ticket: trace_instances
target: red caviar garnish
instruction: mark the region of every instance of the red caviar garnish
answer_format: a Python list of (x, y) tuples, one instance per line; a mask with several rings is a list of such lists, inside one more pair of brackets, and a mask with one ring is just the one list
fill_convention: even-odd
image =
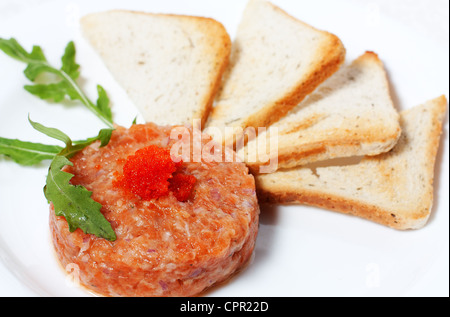
[(176, 198), (180, 201), (186, 201), (189, 197), (196, 181), (196, 177), (176, 172), (181, 167), (182, 162), (175, 163), (172, 159), (169, 150), (152, 145), (138, 150), (135, 154), (128, 157), (123, 168), (123, 176), (117, 183), (134, 194), (139, 196), (144, 200), (156, 199), (168, 195), (172, 190)]
[(169, 183), (168, 181), (176, 170), (176, 165), (171, 158), (170, 151), (154, 146), (150, 146), (139, 150), (135, 154), (128, 157), (123, 169), (123, 176), (124, 174), (123, 184), (128, 190), (146, 200), (155, 199), (169, 194)]
[(188, 200), (190, 196), (194, 186), (196, 182), (196, 178), (194, 176), (181, 173), (175, 173), (170, 181), (170, 184), (169, 189), (173, 192), (174, 196), (178, 199), (178, 201), (184, 202)]

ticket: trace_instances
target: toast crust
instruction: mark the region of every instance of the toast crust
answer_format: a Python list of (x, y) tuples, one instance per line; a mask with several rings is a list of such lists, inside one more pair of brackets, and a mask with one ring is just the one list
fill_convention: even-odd
[(399, 216), (395, 213), (387, 209), (383, 209), (378, 206), (363, 203), (359, 201), (340, 197), (330, 194), (325, 195), (321, 192), (305, 191), (301, 193), (289, 191), (283, 192), (279, 191), (273, 192), (258, 188), (258, 198), (259, 202), (264, 204), (297, 205), (305, 205), (322, 208), (328, 210), (359, 217), (394, 229), (401, 230), (420, 229), (428, 222), (429, 214), (425, 210), (411, 215), (406, 218)]
[[(233, 126), (242, 128), (244, 130), (250, 127), (256, 128), (261, 127), (268, 127), (282, 118), (308, 95), (312, 92), (324, 81), (337, 71), (344, 62), (346, 54), (346, 50), (341, 40), (335, 35), (325, 31), (319, 30), (295, 18), (280, 8), (266, 1), (260, 1), (268, 4), (275, 11), (279, 14), (282, 14), (285, 18), (316, 32), (321, 39), (317, 49), (315, 60), (312, 61), (302, 77), (292, 84), (292, 88), (277, 99), (269, 102), (263, 107), (243, 118), (231, 121)], [(221, 106), (221, 101), (223, 89), (227, 82), (226, 72), (225, 77), (221, 87), (216, 98), (217, 106), (213, 108), (208, 125), (212, 127), (223, 127), (229, 113), (225, 106)], [(224, 143), (231, 144), (229, 140), (233, 138), (233, 145), (235, 145), (237, 140), (231, 135), (226, 136), (220, 140)], [(233, 61), (230, 66), (233, 67)], [(254, 0), (252, 2), (259, 2)]]
[[(433, 189), (435, 162), (439, 146), (443, 123), (447, 108), (447, 100), (444, 95), (427, 103), (427, 108), (422, 107), (422, 111), (430, 111), (431, 121), (426, 137), (426, 147), (423, 155), (427, 163), (421, 172), (423, 176), (420, 199), (412, 205), (406, 204), (395, 207), (390, 202), (381, 204), (370, 203), (351, 195), (339, 195), (326, 190), (315, 187), (309, 187), (306, 180), (291, 181), (282, 176), (277, 178), (276, 173), (272, 175), (255, 175), (258, 198), (260, 203), (290, 205), (297, 205), (301, 204), (318, 207), (363, 218), (398, 230), (420, 229), (428, 222), (433, 202)], [(383, 161), (392, 159), (396, 155), (397, 147), (392, 152), (373, 157), (367, 157), (360, 162), (369, 161), (375, 168), (380, 178), (374, 181), (388, 193), (392, 190), (402, 191), (406, 195), (410, 195), (405, 183), (405, 173), (416, 174), (418, 170), (403, 170), (395, 171), (390, 164), (384, 165)], [(402, 112), (405, 114), (415, 111), (421, 111), (419, 107)], [(411, 197), (403, 197), (404, 201), (408, 201)], [(403, 152), (403, 147), (398, 149), (399, 153)], [(394, 166), (400, 166), (406, 162), (402, 162)], [(420, 112), (416, 115), (421, 116)]]
[[(201, 126), (204, 127), (213, 105), (214, 99), (217, 93), (221, 83), (223, 74), (228, 67), (232, 43), (229, 35), (223, 24), (216, 20), (206, 17), (182, 15), (158, 13), (152, 13), (129, 10), (117, 10), (106, 11), (105, 13), (126, 13), (157, 18), (167, 18), (188, 23), (197, 30), (199, 34), (203, 34), (202, 54), (210, 60), (211, 68), (207, 75), (209, 79), (207, 84), (208, 90), (203, 92), (201, 100), (194, 110), (191, 116), (190, 122), (180, 122), (177, 124), (187, 124), (191, 125), (195, 119), (201, 120)], [(98, 13), (92, 13), (81, 18), (81, 23), (86, 30), (92, 27), (93, 22), (89, 19)], [(96, 42), (92, 42), (93, 46), (97, 46)]]
[[(303, 131), (314, 125), (327, 116), (323, 113), (318, 113), (300, 122), (290, 122), (286, 123), (286, 128), (283, 127), (284, 122), (279, 124), (280, 132), (279, 136), (278, 159), (278, 167), (281, 169), (286, 169), (311, 163), (335, 158), (367, 155), (372, 156), (390, 151), (396, 144), (401, 135), (401, 129), (398, 114), (392, 105), (392, 115), (396, 116), (397, 123), (389, 127), (385, 125), (371, 126), (361, 126), (356, 129), (336, 130), (325, 137), (309, 143), (298, 143), (294, 136), (301, 137)], [(384, 65), (375, 52), (367, 52), (356, 59), (350, 67), (355, 67), (355, 65), (367, 63), (369, 68), (375, 65), (383, 70), (383, 84), (386, 89), (384, 97), (393, 105), (393, 103), (390, 93), (387, 75), (384, 71)], [(255, 172), (266, 163), (258, 161), (256, 162), (247, 162), (252, 171)], [(283, 135), (290, 135), (289, 139), (293, 142), (283, 142)], [(246, 147), (245, 151), (250, 150)]]
[[(354, 156), (359, 156), (360, 152), (368, 156), (373, 156), (390, 151), (396, 144), (401, 135), (401, 130), (399, 127), (395, 132), (382, 138), (375, 138), (371, 135), (362, 134), (352, 140), (344, 137), (335, 139), (332, 141), (315, 143), (306, 145), (294, 152), (291, 148), (286, 149), (281, 147), (278, 150), (278, 165), (279, 169), (285, 169), (294, 168), (298, 166), (303, 166), (312, 163), (337, 158), (342, 158)], [(253, 174), (258, 174), (260, 167), (268, 163), (259, 162), (246, 162)]]
[[(321, 58), (311, 65), (305, 80), (299, 81), (293, 89), (281, 99), (264, 107), (264, 108), (245, 119), (241, 125), (243, 129), (250, 127), (268, 127), (279, 120), (284, 117), (295, 107), (319, 86), (323, 82), (336, 72), (345, 61), (346, 51), (344, 46), (339, 38), (332, 34), (324, 31), (320, 31), (326, 34), (327, 40), (323, 40), (322, 48), (317, 51)], [(289, 15), (280, 9), (279, 10)]]

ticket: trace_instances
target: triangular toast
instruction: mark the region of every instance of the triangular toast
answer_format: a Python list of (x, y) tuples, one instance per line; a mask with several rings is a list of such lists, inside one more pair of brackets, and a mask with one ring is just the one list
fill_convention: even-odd
[[(389, 151), (396, 143), (401, 133), (398, 113), (393, 104), (389, 89), (389, 84), (383, 64), (375, 53), (368, 51), (350, 64), (343, 67), (317, 89), (284, 118), (272, 125), (267, 133), (263, 133), (251, 142), (239, 153), (255, 173), (259, 172), (257, 168), (267, 163), (261, 161), (259, 151), (265, 154), (266, 150), (261, 144), (261, 139), (271, 137), (270, 142), (278, 142), (278, 153), (272, 154), (278, 156), (278, 168), (290, 168), (314, 162), (341, 157), (376, 155)], [(273, 129), (277, 129), (277, 133), (272, 133)]]
[(141, 113), (145, 120), (161, 125), (178, 125), (193, 124), (193, 119), (199, 119), (204, 124), (208, 116), (223, 73), (228, 64), (231, 47), (231, 40), (222, 24), (212, 19), (199, 17), (145, 13), (120, 10), (89, 14), (81, 19), (83, 33), (98, 53), (113, 76), (124, 89)]
[[(225, 73), (223, 82), (216, 99), (216, 104), (207, 123), (207, 131), (215, 136), (216, 141), (226, 143), (233, 138), (234, 130), (229, 133), (225, 131), (225, 127), (235, 127), (244, 129), (248, 127), (266, 127), (283, 117), (319, 85), (336, 71), (345, 60), (345, 49), (338, 37), (327, 32), (316, 29), (294, 18), (279, 8), (268, 2), (260, 0), (250, 0), (246, 8), (233, 43), (230, 61), (230, 66)], [(216, 131), (208, 129), (213, 127)]]
[(261, 201), (285, 204), (303, 204), (321, 207), (365, 218), (390, 227), (402, 230), (422, 228), (427, 222), (430, 215), (433, 199), (433, 185), (435, 161), (439, 145), (440, 136), (442, 132), (442, 123), (447, 107), (447, 99), (443, 96), (401, 113), (402, 136), (392, 151), (375, 157), (365, 157), (358, 163), (340, 166), (330, 166), (311, 168), (303, 167), (256, 176), (259, 197)]

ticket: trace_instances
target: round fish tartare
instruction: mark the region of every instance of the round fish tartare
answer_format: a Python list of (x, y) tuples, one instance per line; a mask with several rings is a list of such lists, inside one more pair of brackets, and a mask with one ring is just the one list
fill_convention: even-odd
[[(170, 149), (176, 141), (170, 138), (172, 127), (162, 127), (150, 124), (134, 125), (129, 128), (116, 127), (107, 146), (101, 148), (97, 142), (75, 155), (71, 160), (74, 166), (68, 166), (64, 169), (74, 175), (70, 182), (74, 185), (80, 185), (92, 192), (91, 198), (102, 205), (101, 212), (110, 223), (118, 239), (111, 241), (77, 230), (70, 232), (65, 217), (56, 216), (50, 204), (50, 228), (56, 253), (63, 267), (69, 265), (78, 269), (80, 283), (97, 294), (109, 296), (196, 296), (216, 283), (226, 280), (245, 266), (253, 252), (258, 230), (259, 208), (256, 196), (254, 179), (243, 162), (222, 162), (192, 161), (176, 163), (182, 177), (173, 176), (180, 182), (188, 182), (189, 192), (181, 191), (181, 200), (176, 189), (156, 198), (148, 197), (144, 198), (123, 185), (128, 163), (145, 149)], [(205, 146), (211, 139), (203, 135), (200, 145)]]

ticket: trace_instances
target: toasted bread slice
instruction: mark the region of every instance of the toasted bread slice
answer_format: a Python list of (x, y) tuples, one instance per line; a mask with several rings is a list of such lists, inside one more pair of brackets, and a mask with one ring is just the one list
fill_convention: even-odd
[(321, 207), (365, 218), (384, 225), (401, 230), (422, 228), (428, 221), (433, 201), (433, 184), (435, 160), (442, 131), (442, 123), (447, 107), (447, 99), (443, 96), (424, 104), (403, 112), (401, 118), (403, 133), (397, 144), (391, 152), (374, 157), (365, 157), (358, 163), (349, 165), (318, 167), (314, 170), (307, 167), (303, 167), (262, 175), (256, 177), (260, 201), (285, 204), (303, 204)]
[(82, 18), (81, 23), (84, 34), (98, 53), (116, 80), (126, 91), (141, 113), (144, 119), (162, 125), (171, 125), (192, 124), (194, 119), (200, 119), (203, 124), (209, 114), (216, 93), (219, 87), (222, 75), (228, 65), (231, 48), (231, 41), (223, 25), (213, 19), (198, 17), (170, 15), (115, 10), (91, 14)]
[[(220, 141), (217, 131), (221, 131), (221, 142), (225, 143), (233, 137), (234, 130), (227, 134), (224, 127), (236, 127), (244, 129), (248, 127), (266, 127), (283, 117), (321, 83), (336, 71), (345, 60), (345, 49), (338, 37), (327, 32), (318, 30), (290, 16), (284, 11), (268, 2), (260, 0), (250, 0), (246, 8), (235, 39), (233, 43), (229, 67), (226, 72), (213, 109), (207, 124), (208, 132), (214, 135), (217, 141)], [(211, 132), (210, 126), (216, 130)]]
[[(290, 168), (314, 162), (336, 158), (368, 155), (372, 156), (389, 151), (396, 143), (401, 133), (398, 113), (393, 104), (390, 93), (388, 80), (383, 64), (374, 52), (366, 52), (352, 63), (342, 68), (326, 81), (285, 117), (270, 127), (270, 129), (277, 129), (278, 133), (262, 133), (255, 139), (249, 142), (240, 154), (254, 172), (258, 172), (258, 167), (265, 164), (257, 158), (263, 157), (258, 151), (265, 153), (266, 149), (260, 146), (262, 138), (272, 137), (277, 139), (269, 141), (278, 143), (278, 163), (278, 168)], [(248, 158), (253, 158), (251, 162)]]

